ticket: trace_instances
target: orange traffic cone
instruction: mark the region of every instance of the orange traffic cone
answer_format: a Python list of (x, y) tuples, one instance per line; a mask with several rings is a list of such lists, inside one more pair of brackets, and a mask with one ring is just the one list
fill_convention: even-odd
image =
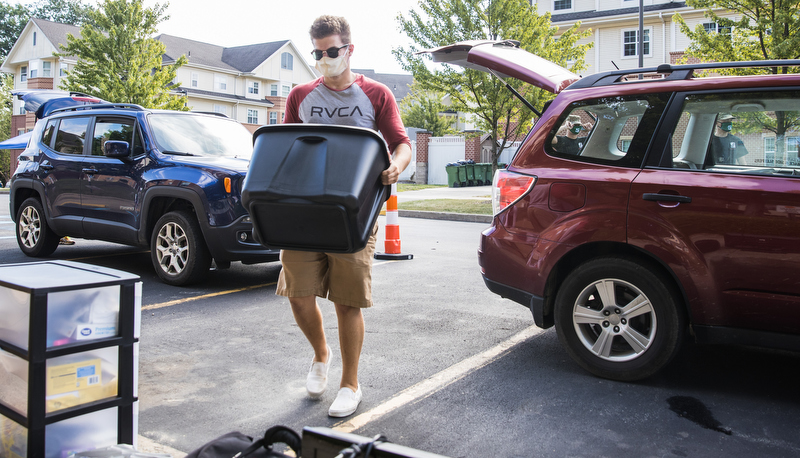
[(373, 255), (375, 259), (391, 260), (408, 260), (413, 259), (413, 254), (401, 254), (401, 244), (399, 232), (397, 201), (397, 188), (396, 184), (391, 184), (391, 195), (386, 206), (385, 250), (384, 253), (377, 252)]

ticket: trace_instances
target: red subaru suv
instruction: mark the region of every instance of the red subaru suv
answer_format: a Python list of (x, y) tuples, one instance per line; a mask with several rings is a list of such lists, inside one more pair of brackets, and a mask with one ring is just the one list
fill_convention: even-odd
[(491, 227), (482, 233), (478, 260), (488, 289), (530, 308), (538, 327), (555, 327), (564, 348), (579, 365), (601, 377), (629, 382), (647, 377), (667, 365), (687, 335), (699, 342), (737, 344), (800, 350), (800, 74), (697, 77), (697, 69), (713, 74), (714, 68), (799, 66), (800, 61), (743, 62), (671, 66), (595, 74), (583, 78), (523, 50), (514, 42), (472, 41), (427, 51), (438, 61), (510, 76), (558, 94), (546, 108), (507, 168), (495, 174), (493, 192), (495, 216)]

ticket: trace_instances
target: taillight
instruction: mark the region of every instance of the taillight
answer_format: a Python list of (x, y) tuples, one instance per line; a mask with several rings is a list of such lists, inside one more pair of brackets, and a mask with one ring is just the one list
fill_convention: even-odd
[(498, 169), (494, 176), (493, 183), (492, 194), (493, 214), (496, 215), (520, 199), (532, 189), (536, 181), (536, 177), (517, 173), (502, 169)]

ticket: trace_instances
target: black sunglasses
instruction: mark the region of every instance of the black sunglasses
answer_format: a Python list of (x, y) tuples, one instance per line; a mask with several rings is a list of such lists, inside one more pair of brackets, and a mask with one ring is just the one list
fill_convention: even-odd
[(340, 47), (332, 47), (326, 50), (313, 50), (311, 53), (314, 59), (318, 61), (322, 59), (324, 53), (331, 58), (337, 58), (341, 49), (349, 47), (349, 43)]

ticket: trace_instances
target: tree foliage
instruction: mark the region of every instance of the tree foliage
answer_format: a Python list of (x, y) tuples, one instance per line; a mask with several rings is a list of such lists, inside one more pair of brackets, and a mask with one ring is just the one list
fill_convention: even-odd
[(157, 30), (157, 25), (168, 17), (164, 15), (167, 5), (156, 4), (151, 8), (145, 8), (142, 0), (104, 0), (99, 9), (90, 13), (90, 21), (82, 26), (80, 39), (68, 34), (67, 42), (58, 56), (76, 56), (79, 62), (62, 82), (61, 89), (88, 93), (112, 102), (137, 104), (150, 108), (186, 110), (187, 97), (169, 93), (178, 68), (188, 61), (184, 55), (173, 64), (161, 66), (166, 45), (151, 37)]
[[(693, 31), (677, 12), (672, 19), (680, 25), (681, 30), (691, 41), (685, 52), (687, 56), (696, 57), (703, 61), (718, 62), (784, 59), (800, 59), (800, 0), (687, 0), (687, 6), (705, 10), (704, 15), (718, 25), (718, 30), (708, 31), (700, 23)], [(797, 67), (775, 67), (767, 69), (728, 69), (717, 72), (723, 74), (782, 73), (792, 73), (800, 71)], [(718, 15), (719, 8), (724, 8), (734, 13), (738, 19)]]
[(538, 109), (553, 95), (509, 77), (505, 83), (489, 74), (474, 70), (431, 65), (429, 56), (414, 54), (420, 51), (467, 40), (508, 39), (519, 41), (521, 48), (565, 67), (571, 62), (571, 70), (578, 71), (585, 68), (584, 57), (591, 44), (579, 45), (578, 40), (589, 35), (591, 31), (579, 32), (580, 22), (559, 34), (558, 28), (551, 25), (550, 13), (538, 14), (536, 7), (526, 0), (419, 0), (420, 11), (412, 10), (405, 16), (398, 16), (399, 28), (414, 42), (410, 46), (397, 48), (392, 52), (405, 70), (413, 74), (421, 89), (449, 94), (453, 109), (475, 114), (480, 128), (490, 133), (495, 140), (491, 159), (496, 169), (498, 158), (505, 147), (525, 133), (530, 127), (533, 114), (504, 87), (506, 82), (513, 87)]
[(406, 127), (412, 127), (424, 129), (432, 133), (434, 137), (442, 136), (455, 132), (451, 126), (452, 122), (445, 116), (440, 114), (449, 109), (442, 102), (442, 98), (443, 94), (420, 89), (417, 84), (411, 85), (411, 93), (400, 102), (399, 106), (403, 122)]

